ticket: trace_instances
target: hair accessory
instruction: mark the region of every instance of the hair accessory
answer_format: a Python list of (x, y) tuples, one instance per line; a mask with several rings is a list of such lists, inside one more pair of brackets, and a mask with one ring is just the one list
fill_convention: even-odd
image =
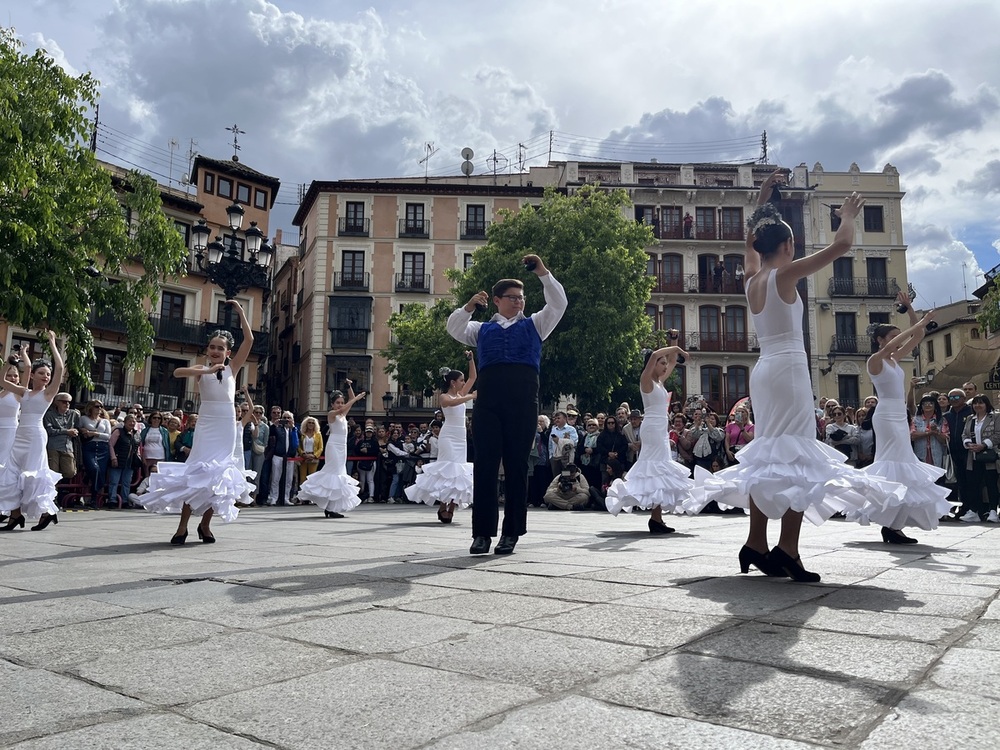
[(747, 224), (751, 234), (756, 235), (767, 226), (776, 225), (782, 222), (782, 217), (775, 206), (771, 203), (765, 203), (755, 209), (749, 218)]
[(875, 338), (877, 330), (884, 324), (875, 322), (870, 324), (866, 329), (866, 335), (871, 338)]
[(452, 368), (448, 367), (441, 367), (439, 370), (439, 376), (444, 377), (450, 373)]

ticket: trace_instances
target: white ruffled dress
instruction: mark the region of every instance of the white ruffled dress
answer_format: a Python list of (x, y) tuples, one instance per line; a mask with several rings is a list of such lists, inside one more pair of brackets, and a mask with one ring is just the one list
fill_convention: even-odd
[[(0, 415), (5, 425), (3, 432), (6, 440), (13, 434), (8, 458), (0, 469), (0, 510), (7, 513), (19, 508), (22, 514), (29, 519), (35, 519), (44, 514), (56, 514), (59, 510), (55, 502), (57, 493), (56, 484), (63, 477), (49, 468), (46, 446), (47, 434), (43, 425), (43, 418), (51, 403), (43, 391), (27, 390), (20, 399), (18, 420), (17, 399), (11, 394), (6, 395), (0, 402), (3, 406)], [(11, 434), (12, 418), (16, 426)]]
[(690, 478), (687, 468), (673, 460), (669, 443), (669, 426), (668, 419), (670, 395), (661, 383), (654, 383), (651, 393), (641, 393), (644, 411), (640, 432), (641, 447), (636, 462), (628, 471), (624, 479), (616, 479), (609, 488), (606, 499), (607, 510), (616, 516), (620, 511), (629, 512), (634, 508), (649, 509), (659, 506), (664, 512), (683, 512), (683, 505), (688, 502), (695, 483)]
[(767, 283), (765, 303), (760, 313), (751, 315), (761, 348), (761, 355), (751, 374), (750, 388), (755, 424), (755, 439), (739, 452), (739, 463), (714, 474), (699, 468), (695, 471), (696, 489), (685, 509), (696, 513), (712, 500), (731, 506), (748, 508), (751, 496), (755, 505), (770, 519), (779, 519), (789, 510), (803, 513), (807, 520), (818, 526), (837, 512), (848, 514), (860, 510), (867, 502), (884, 503), (901, 500), (907, 489), (901, 485), (847, 466), (845, 455), (817, 439), (812, 389), (805, 353), (802, 329), (803, 304), (799, 296), (791, 305), (780, 298), (776, 285), (776, 270), (771, 270), (764, 279), (760, 273), (749, 283)]
[(311, 474), (300, 487), (297, 496), (300, 501), (308, 501), (314, 504), (321, 510), (341, 513), (351, 510), (360, 504), (359, 489), (359, 482), (346, 473), (347, 451), (347, 422), (345, 417), (341, 415), (335, 417), (329, 426), (329, 433), (325, 451), (325, 461), (322, 469)]
[(149, 492), (141, 496), (143, 505), (149, 511), (164, 514), (179, 514), (187, 503), (194, 515), (201, 515), (211, 509), (224, 523), (234, 521), (239, 514), (235, 502), (247, 502), (252, 487), (247, 479), (247, 473), (234, 454), (237, 424), (235, 417), (235, 379), (231, 369), (227, 364), (221, 382), (215, 374), (201, 375), (199, 381), (201, 399), (192, 447), (186, 462), (159, 462), (156, 473), (149, 475)]
[(896, 530), (906, 526), (914, 526), (924, 530), (932, 530), (938, 527), (939, 519), (951, 511), (953, 505), (947, 501), (949, 489), (934, 483), (945, 474), (945, 469), (920, 461), (914, 453), (909, 433), (904, 394), (904, 372), (894, 362), (886, 359), (878, 376), (869, 373), (879, 398), (872, 420), (876, 441), (876, 453), (874, 462), (862, 470), (866, 473), (901, 483), (906, 491), (902, 499), (894, 496), (880, 502), (870, 501), (849, 518), (865, 525), (873, 523)]
[(467, 401), (460, 404), (442, 408), (444, 423), (439, 435), (437, 460), (424, 464), (422, 473), (418, 475), (414, 484), (404, 490), (410, 501), (434, 505), (436, 501), (445, 504), (454, 502), (461, 508), (468, 508), (473, 502), (473, 465), (467, 461), (466, 413)]

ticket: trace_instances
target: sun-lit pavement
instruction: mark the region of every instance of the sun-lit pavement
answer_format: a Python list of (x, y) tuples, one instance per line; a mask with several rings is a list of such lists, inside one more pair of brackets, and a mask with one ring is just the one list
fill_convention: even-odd
[(512, 557), (469, 557), (469, 513), (443, 527), (429, 507), (365, 505), (342, 520), (327, 520), (313, 508), (250, 509), (231, 526), (216, 525), (217, 545), (200, 545), (193, 531), (183, 548), (167, 545), (177, 519), (126, 511), (63, 514), (60, 524), (40, 533), (21, 531), (0, 535), (0, 693), (5, 697), (0, 745), (20, 748), (449, 748), (917, 748), (921, 750), (1000, 747), (1000, 527), (950, 523), (907, 548), (882, 545), (876, 529), (836, 521), (803, 530), (803, 561), (825, 577), (817, 586), (738, 573), (736, 558), (747, 521), (732, 515), (675, 519), (676, 535), (653, 538), (645, 532), (646, 517), (532, 510), (529, 529)]

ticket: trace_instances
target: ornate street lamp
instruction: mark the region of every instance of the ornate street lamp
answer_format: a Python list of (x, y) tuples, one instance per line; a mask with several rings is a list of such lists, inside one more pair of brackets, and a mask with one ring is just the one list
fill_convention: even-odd
[(387, 391), (382, 398), (384, 410), (389, 418), (392, 416), (392, 410), (393, 396), (391, 392)]
[(268, 287), (268, 274), (273, 251), (256, 222), (252, 221), (249, 228), (244, 231), (247, 258), (242, 257), (237, 235), (242, 225), (245, 209), (235, 202), (226, 209), (231, 235), (228, 247), (223, 242), (221, 236), (217, 236), (213, 242), (207, 242), (211, 232), (204, 219), (199, 220), (191, 231), (191, 248), (194, 252), (199, 270), (207, 274), (210, 281), (222, 289), (227, 299), (233, 299), (242, 291), (252, 286)]

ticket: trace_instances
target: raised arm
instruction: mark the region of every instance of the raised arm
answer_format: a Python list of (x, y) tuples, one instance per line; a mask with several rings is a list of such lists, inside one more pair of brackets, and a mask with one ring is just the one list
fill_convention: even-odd
[(471, 320), (472, 315), (480, 304), (484, 309), (488, 304), (489, 299), (486, 291), (479, 291), (462, 307), (457, 309), (450, 315), (446, 324), (446, 330), (452, 337), (461, 343), (471, 346), (477, 346), (479, 330), (482, 324), (480, 322)]
[(643, 392), (648, 393), (652, 392), (654, 380), (653, 375), (657, 360), (661, 357), (665, 357), (667, 367), (662, 379), (658, 382), (663, 382), (672, 372), (676, 365), (678, 355), (688, 356), (686, 352), (678, 346), (668, 346), (656, 350), (651, 353), (640, 376), (640, 388)]
[[(925, 334), (925, 326), (935, 317), (935, 311), (930, 311), (925, 316), (893, 338), (877, 352), (871, 356), (870, 362), (877, 362), (881, 364), (889, 357), (900, 351), (909, 351), (916, 347), (922, 340)], [(872, 374), (878, 374), (877, 370)]]
[(57, 345), (55, 333), (50, 329), (47, 333), (53, 361), (52, 376), (48, 385), (45, 390), (46, 398), (51, 401), (59, 391), (64, 372), (64, 361)]
[(477, 371), (474, 354), (471, 350), (465, 351), (465, 353), (469, 366), (469, 373), (464, 387), (462, 390), (463, 395), (468, 395), (472, 390), (477, 378)]
[(353, 406), (357, 402), (364, 398), (368, 394), (364, 390), (356, 395), (353, 390), (353, 381), (347, 380), (348, 399), (341, 408), (331, 408), (328, 414), (328, 421), (332, 421), (336, 417), (346, 415)]
[[(760, 188), (757, 201), (758, 207), (769, 202), (773, 186), (787, 184), (788, 169), (779, 168), (766, 178)], [(748, 280), (759, 271), (761, 266), (759, 253), (753, 248), (754, 236), (748, 229), (745, 245), (744, 278)]]
[(793, 277), (791, 282), (793, 286), (798, 279), (811, 275), (844, 255), (849, 251), (853, 244), (855, 228), (854, 222), (864, 205), (864, 198), (859, 194), (855, 192), (846, 197), (842, 206), (836, 212), (841, 219), (841, 223), (835, 235), (832, 243), (817, 253), (795, 260), (790, 264), (779, 270), (778, 279), (789, 276)]
[(907, 293), (902, 290), (898, 292), (896, 299), (897, 304), (906, 308), (906, 312), (908, 316), (908, 324), (911, 326), (917, 324), (918, 318), (911, 301)]
[(253, 332), (245, 313), (240, 304), (234, 299), (226, 300), (227, 304), (234, 306), (240, 319), (243, 335), (243, 339), (238, 350), (232, 356), (230, 362), (230, 366), (234, 375), (242, 368), (250, 354), (254, 341)]
[(564, 288), (554, 277), (544, 264), (538, 255), (525, 255), (521, 260), (526, 264), (534, 264), (533, 271), (542, 283), (544, 297), (546, 304), (542, 309), (530, 316), (538, 333), (542, 340), (546, 339), (556, 327), (564, 314), (568, 306), (568, 302)]

